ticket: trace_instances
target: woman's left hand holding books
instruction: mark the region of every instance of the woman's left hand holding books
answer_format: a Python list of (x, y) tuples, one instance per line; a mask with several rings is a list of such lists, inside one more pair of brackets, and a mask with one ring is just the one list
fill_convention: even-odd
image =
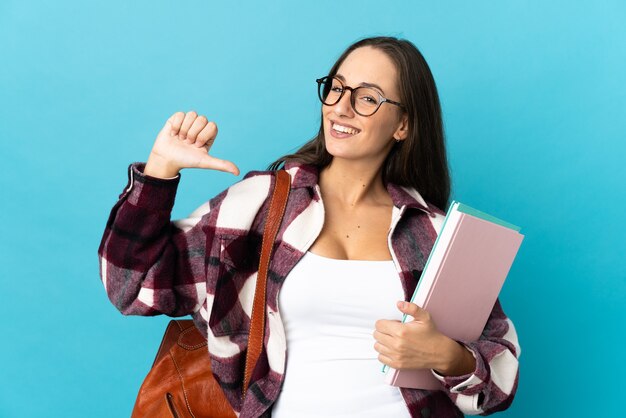
[(379, 354), (378, 359), (384, 364), (395, 369), (432, 369), (443, 376), (457, 376), (472, 373), (476, 366), (475, 359), (471, 352), (463, 345), (439, 332), (429, 313), (415, 304), (408, 302), (400, 301), (396, 305), (401, 312), (410, 316), (414, 319), (403, 323), (397, 320), (380, 320), (376, 321), (373, 335), (376, 341), (374, 348)]

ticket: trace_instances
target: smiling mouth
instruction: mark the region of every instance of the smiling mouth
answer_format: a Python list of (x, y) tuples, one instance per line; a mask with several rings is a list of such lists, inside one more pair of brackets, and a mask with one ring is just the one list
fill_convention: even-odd
[(332, 122), (332, 129), (337, 132), (345, 134), (354, 135), (359, 133), (361, 131), (357, 129), (345, 126), (339, 124), (334, 122)]

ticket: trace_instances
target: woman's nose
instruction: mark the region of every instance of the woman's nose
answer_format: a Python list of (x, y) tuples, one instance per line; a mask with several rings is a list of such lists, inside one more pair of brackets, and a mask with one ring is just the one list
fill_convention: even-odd
[(343, 95), (339, 101), (333, 106), (333, 112), (339, 116), (346, 116), (350, 117), (354, 116), (354, 111), (351, 104), (351, 97), (352, 91), (348, 90), (345, 90)]

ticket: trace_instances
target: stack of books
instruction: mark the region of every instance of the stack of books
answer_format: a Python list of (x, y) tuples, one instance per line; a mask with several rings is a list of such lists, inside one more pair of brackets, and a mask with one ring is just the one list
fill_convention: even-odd
[[(425, 266), (411, 301), (429, 312), (439, 331), (453, 339), (468, 342), (478, 340), (483, 330), (523, 239), (525, 235), (519, 234), (520, 228), (458, 202), (454, 201), (451, 205)], [(430, 369), (408, 369), (398, 370), (385, 366), (383, 370), (386, 382), (394, 386), (427, 389), (442, 389), (441, 382), (434, 377)], [(410, 318), (404, 315), (403, 322)]]

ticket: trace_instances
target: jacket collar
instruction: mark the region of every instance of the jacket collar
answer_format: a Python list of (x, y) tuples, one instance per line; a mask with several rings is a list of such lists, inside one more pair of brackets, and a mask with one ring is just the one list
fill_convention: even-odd
[[(416, 189), (411, 187), (400, 186), (388, 181), (386, 188), (395, 206), (399, 208), (405, 207), (419, 209), (434, 217), (436, 212), (442, 213), (439, 209), (432, 205), (427, 203)], [(290, 173), (292, 180), (291, 188), (310, 188), (314, 189), (318, 182), (319, 171), (318, 167), (313, 165), (294, 161), (289, 161), (285, 163), (285, 170)]]

